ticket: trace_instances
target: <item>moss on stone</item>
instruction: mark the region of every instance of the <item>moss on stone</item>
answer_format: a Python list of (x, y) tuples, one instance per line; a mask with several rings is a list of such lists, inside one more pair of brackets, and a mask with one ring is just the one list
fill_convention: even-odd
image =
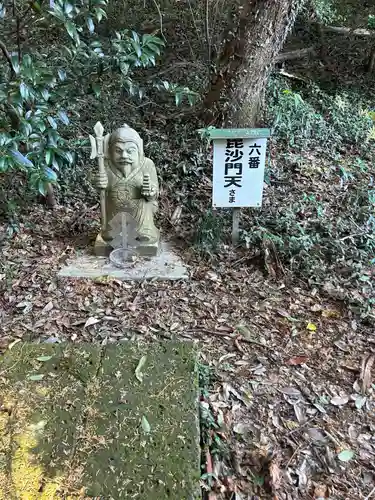
[[(125, 498), (181, 500), (199, 498), (199, 435), (197, 413), (197, 398), (198, 386), (194, 351), (191, 345), (184, 343), (167, 343), (144, 346), (131, 343), (125, 345), (104, 347), (61, 345), (17, 345), (0, 360), (1, 402), (3, 410), (0, 414), (0, 499), (40, 499), (97, 497), (118, 499)], [(135, 375), (135, 370), (142, 355), (147, 355), (140, 382)]]

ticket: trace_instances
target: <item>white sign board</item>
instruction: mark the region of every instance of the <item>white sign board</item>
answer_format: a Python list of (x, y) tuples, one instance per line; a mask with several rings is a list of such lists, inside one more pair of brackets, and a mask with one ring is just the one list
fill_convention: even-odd
[(247, 138), (214, 139), (213, 142), (214, 151), (213, 156), (213, 207), (228, 207), (232, 208), (247, 207), (260, 207), (262, 202), (265, 162), (267, 138)]

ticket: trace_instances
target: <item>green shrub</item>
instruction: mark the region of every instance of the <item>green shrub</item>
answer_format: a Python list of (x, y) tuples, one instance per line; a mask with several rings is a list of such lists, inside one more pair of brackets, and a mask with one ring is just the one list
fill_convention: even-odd
[(284, 144), (298, 149), (311, 148), (324, 149), (329, 153), (333, 153), (346, 145), (361, 145), (366, 143), (373, 124), (370, 114), (366, 111), (366, 107), (359, 96), (347, 93), (331, 96), (312, 84), (306, 84), (297, 90), (293, 90), (289, 82), (279, 76), (273, 76), (270, 81), (267, 92), (267, 99), (266, 120), (273, 125), (273, 137)]

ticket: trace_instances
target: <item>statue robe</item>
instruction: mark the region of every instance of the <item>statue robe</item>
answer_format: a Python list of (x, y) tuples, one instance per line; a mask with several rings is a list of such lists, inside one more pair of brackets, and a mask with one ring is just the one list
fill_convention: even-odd
[[(144, 158), (143, 162), (138, 166), (131, 170), (127, 175), (119, 170), (108, 161), (106, 168), (108, 179), (108, 185), (106, 191), (106, 203), (107, 219), (109, 223), (106, 233), (110, 234), (110, 221), (118, 214), (123, 212), (130, 213), (136, 224), (136, 229), (139, 239), (146, 244), (154, 243), (158, 240), (159, 232), (154, 223), (154, 214), (156, 213), (158, 205), (156, 200), (159, 194), (159, 187), (155, 165), (150, 159)], [(154, 188), (156, 194), (149, 200), (145, 199), (141, 194), (142, 187), (145, 174), (148, 174), (150, 179), (150, 186)]]

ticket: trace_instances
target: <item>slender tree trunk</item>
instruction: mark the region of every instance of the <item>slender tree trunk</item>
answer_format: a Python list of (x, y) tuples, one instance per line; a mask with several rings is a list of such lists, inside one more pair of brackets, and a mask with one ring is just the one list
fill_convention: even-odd
[(375, 65), (375, 46), (374, 46), (371, 51), (371, 52), (368, 65), (367, 70), (368, 73), (372, 73), (374, 71)]
[[(250, 127), (255, 125), (257, 116), (272, 66), (284, 43), (286, 37), (294, 23), (298, 11), (305, 0), (242, 0), (228, 27), (217, 66), (217, 72), (205, 100), (205, 105), (216, 118), (209, 121), (216, 124), (220, 121), (228, 126), (237, 127)], [(215, 109), (224, 109), (218, 121)]]

